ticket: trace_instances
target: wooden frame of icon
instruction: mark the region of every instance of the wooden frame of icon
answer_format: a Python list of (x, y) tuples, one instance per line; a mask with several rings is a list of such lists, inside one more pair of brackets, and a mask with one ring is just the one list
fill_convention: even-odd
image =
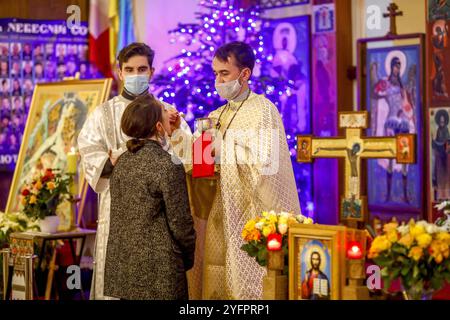
[(289, 300), (337, 300), (341, 298), (341, 293), (345, 279), (345, 251), (344, 241), (346, 228), (342, 226), (310, 225), (298, 224), (290, 227), (288, 239), (289, 243)]
[[(32, 182), (34, 176), (42, 170), (47, 168), (65, 170), (67, 166), (67, 154), (73, 148), (77, 146), (77, 137), (89, 113), (108, 98), (111, 85), (111, 79), (84, 80), (72, 80), (55, 83), (40, 83), (36, 85), (33, 96), (16, 167), (5, 212), (13, 212), (20, 211), (22, 207), (21, 198), (21, 190), (26, 183)], [(58, 214), (62, 220), (60, 224), (60, 230), (69, 230), (74, 219), (71, 206), (62, 206), (61, 211), (57, 210)], [(83, 172), (78, 169), (78, 189), (77, 193), (82, 198), (78, 208), (78, 215), (82, 214), (87, 187)]]
[[(406, 220), (413, 218), (419, 219), (423, 217), (426, 205), (424, 146), (425, 138), (425, 99), (426, 95), (425, 84), (425, 34), (391, 35), (384, 37), (359, 39), (357, 44), (358, 50), (357, 60), (358, 98), (359, 109), (369, 111), (371, 116), (367, 136), (374, 137), (399, 135), (397, 146), (402, 147), (401, 143), (414, 139), (410, 134), (416, 134), (416, 150), (408, 150), (408, 148), (395, 159), (379, 159), (367, 161), (367, 200), (369, 212), (373, 215), (384, 216), (384, 220), (394, 217)], [(417, 159), (415, 163), (411, 165), (411, 158)]]

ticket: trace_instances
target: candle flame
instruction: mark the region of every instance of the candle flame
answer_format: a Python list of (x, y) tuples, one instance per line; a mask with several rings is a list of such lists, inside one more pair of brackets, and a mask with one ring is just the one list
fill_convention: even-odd
[(268, 242), (268, 247), (272, 248), (276, 248), (280, 246), (280, 244), (277, 240), (273, 239)]

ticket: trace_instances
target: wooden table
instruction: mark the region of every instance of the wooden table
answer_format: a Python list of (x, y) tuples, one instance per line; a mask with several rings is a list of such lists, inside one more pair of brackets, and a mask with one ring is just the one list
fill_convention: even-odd
[[(17, 253), (21, 252), (20, 248), (14, 248), (14, 243), (20, 243), (20, 240), (32, 241), (32, 243), (41, 242), (39, 253), (37, 268), (40, 269), (45, 255), (47, 244), (68, 240), (74, 265), (80, 266), (81, 259), (87, 236), (96, 234), (96, 230), (84, 229), (79, 228), (72, 231), (64, 232), (60, 232), (52, 234), (39, 232), (32, 232), (12, 233), (10, 237), (11, 239), (11, 247), (13, 256)], [(52, 246), (51, 260), (48, 269), (48, 274), (45, 295), (45, 300), (50, 300), (54, 273), (56, 265), (56, 245)], [(77, 256), (76, 249), (74, 242), (77, 240), (81, 240), (80, 256)], [(80, 291), (82, 299), (85, 299), (83, 288), (81, 286)], [(29, 253), (30, 249), (26, 250), (21, 250)], [(33, 286), (35, 285), (33, 279)], [(7, 284), (11, 286), (11, 283)]]

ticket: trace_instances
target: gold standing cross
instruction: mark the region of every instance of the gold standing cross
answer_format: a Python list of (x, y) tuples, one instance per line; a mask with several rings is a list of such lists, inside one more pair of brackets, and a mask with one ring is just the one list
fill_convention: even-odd
[(366, 137), (362, 136), (362, 130), (368, 128), (368, 121), (369, 117), (368, 112), (341, 112), (339, 115), (339, 128), (345, 128), (345, 137), (317, 138), (311, 136), (297, 135), (297, 162), (312, 162), (313, 158), (345, 158), (345, 188), (344, 193), (341, 197), (340, 215), (342, 220), (365, 221), (365, 218), (367, 202), (365, 197), (361, 196), (361, 159), (392, 158), (396, 158), (398, 163), (415, 163), (415, 135), (411, 134), (402, 134), (392, 137)]

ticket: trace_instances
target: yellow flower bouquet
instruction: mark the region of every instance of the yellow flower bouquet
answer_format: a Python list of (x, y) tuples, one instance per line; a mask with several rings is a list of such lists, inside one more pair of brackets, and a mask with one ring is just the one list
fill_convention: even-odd
[[(282, 212), (278, 213), (273, 211), (268, 212), (263, 212), (262, 215), (248, 221), (242, 231), (242, 237), (246, 244), (242, 245), (241, 249), (247, 252), (250, 256), (255, 258), (257, 263), (262, 266), (266, 266), (268, 251), (276, 251), (283, 250), (286, 261), (288, 253), (288, 230), (291, 225), (299, 223), (308, 224), (312, 224), (313, 220), (300, 214), (298, 215), (286, 212)], [(287, 272), (287, 263), (285, 263), (285, 275)]]
[(368, 253), (368, 258), (371, 259), (382, 268), (381, 274), (384, 281), (384, 287), (388, 289), (393, 280), (400, 279), (404, 290), (404, 294), (413, 299), (421, 299), (423, 294), (442, 288), (444, 281), (450, 282), (450, 260), (449, 256), (450, 234), (444, 229), (434, 224), (423, 221), (416, 222), (412, 220), (407, 224), (400, 226), (394, 221), (383, 226), (383, 234), (375, 238), (372, 243)]

